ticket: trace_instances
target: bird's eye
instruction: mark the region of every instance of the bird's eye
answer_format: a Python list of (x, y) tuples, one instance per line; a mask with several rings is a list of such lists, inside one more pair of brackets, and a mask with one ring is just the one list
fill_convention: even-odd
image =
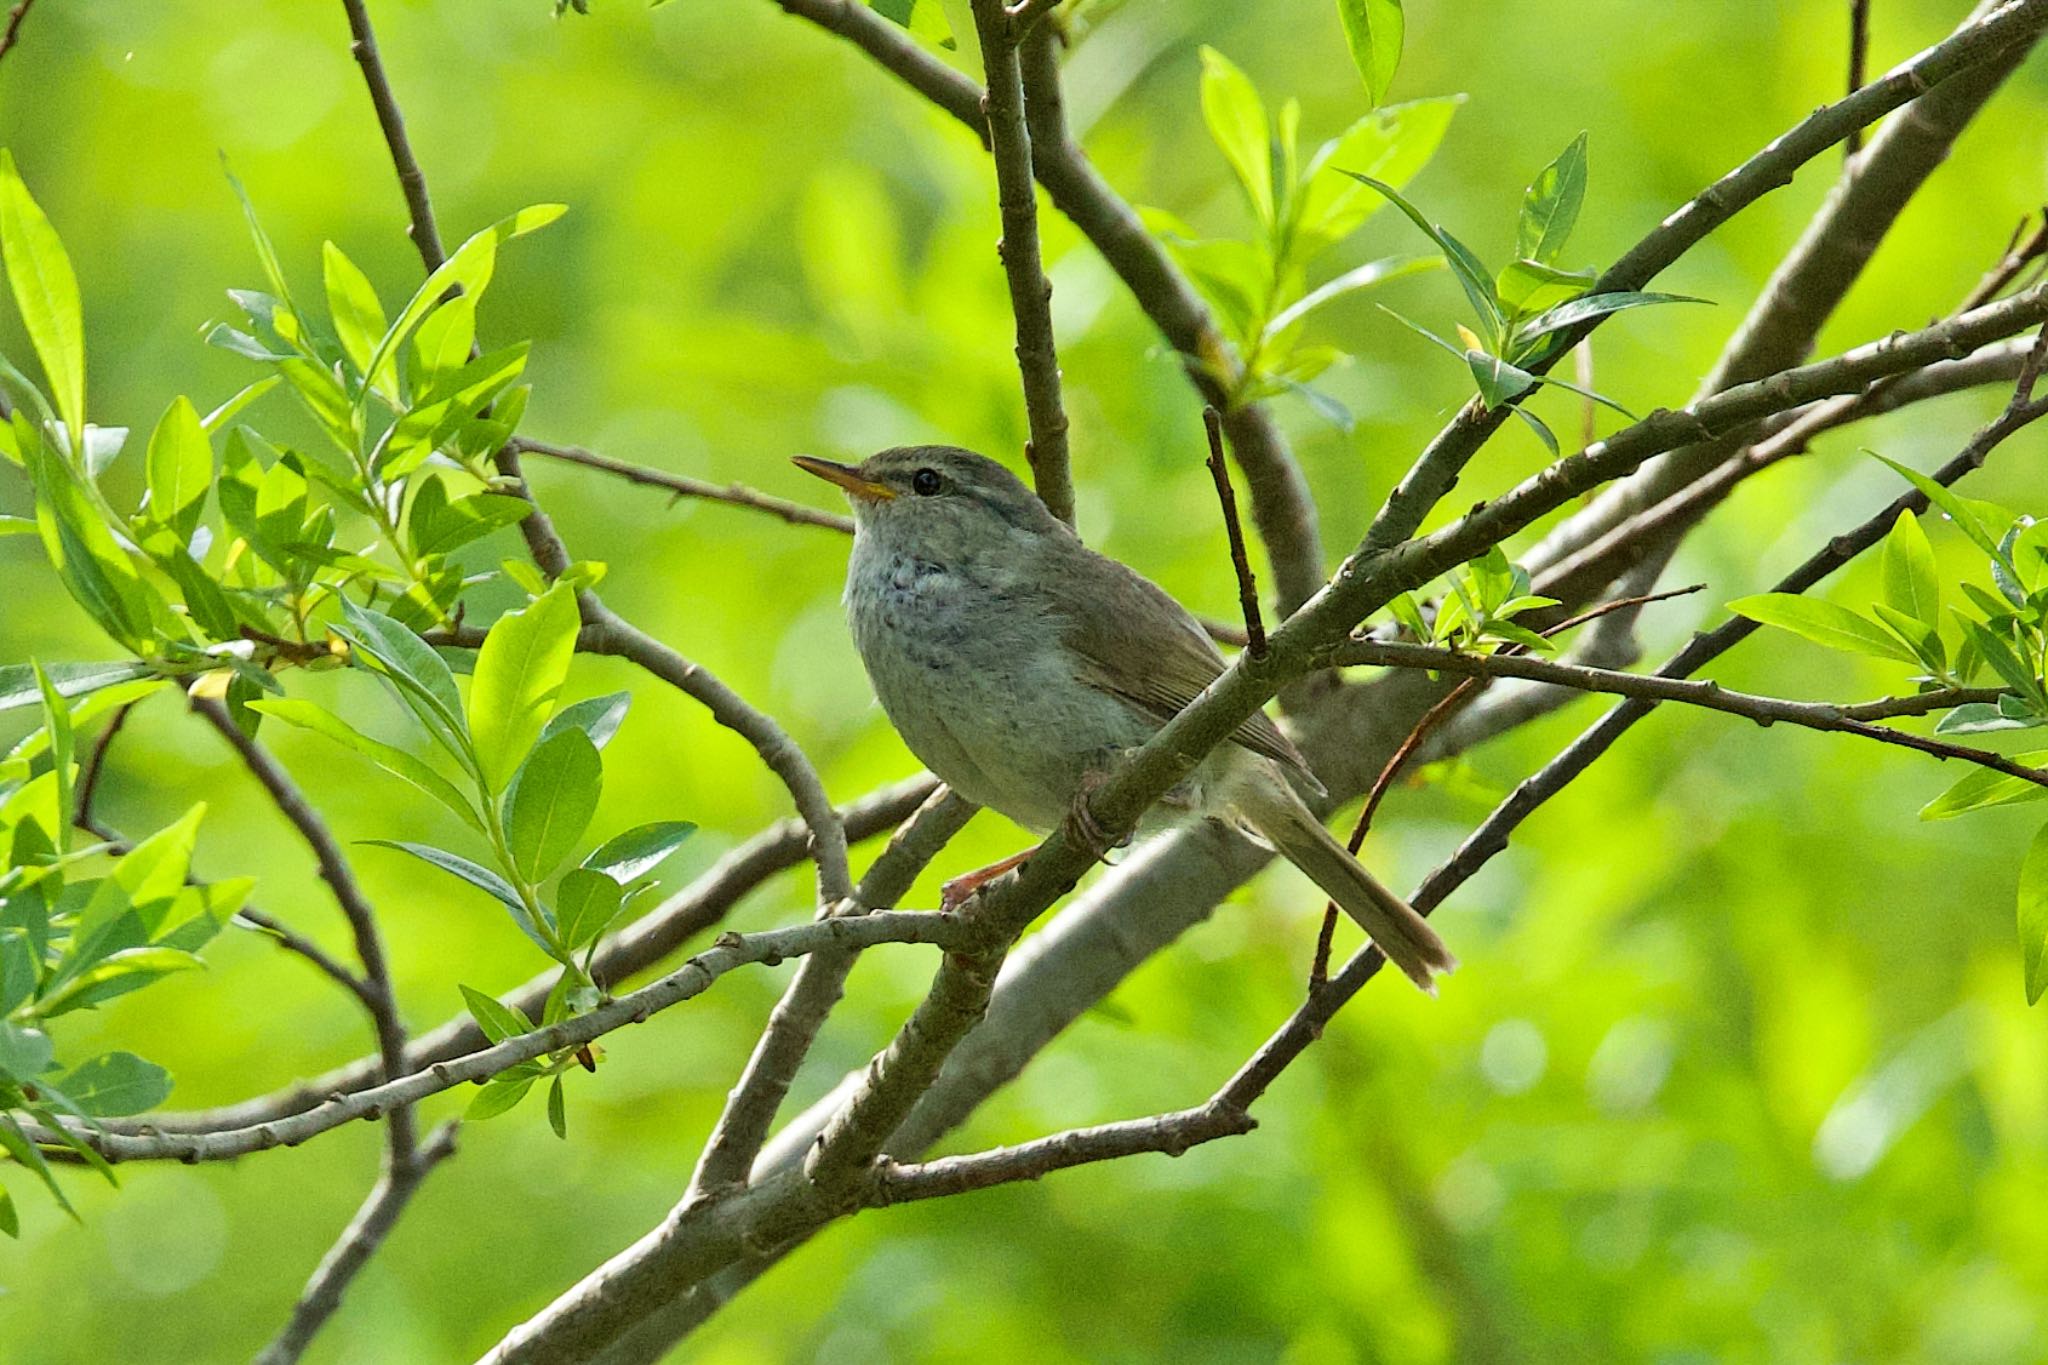
[(936, 469), (926, 467), (916, 471), (911, 480), (911, 486), (914, 492), (921, 496), (933, 496), (940, 492), (943, 485), (943, 478)]

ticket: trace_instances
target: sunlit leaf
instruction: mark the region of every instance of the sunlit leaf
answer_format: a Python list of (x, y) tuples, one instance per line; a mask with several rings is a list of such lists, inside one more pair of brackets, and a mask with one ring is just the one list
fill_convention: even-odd
[(1727, 604), (1730, 610), (1761, 623), (1786, 630), (1832, 649), (1910, 663), (1919, 662), (1914, 652), (1876, 623), (1834, 603), (1791, 593), (1766, 593), (1738, 599)]
[(1404, 39), (1404, 18), (1401, 0), (1338, 0), (1338, 10), (1350, 52), (1366, 89), (1370, 102), (1377, 106), (1384, 99), (1399, 63)]
[(1587, 181), (1587, 133), (1581, 132), (1559, 157), (1538, 174), (1526, 189), (1517, 230), (1517, 256), (1547, 265), (1554, 263), (1563, 249), (1579, 216)]
[(22, 181), (10, 152), (0, 147), (0, 252), (19, 314), (47, 378), (55, 406), (75, 438), (84, 432), (85, 363), (81, 303), (76, 277), (58, 234)]

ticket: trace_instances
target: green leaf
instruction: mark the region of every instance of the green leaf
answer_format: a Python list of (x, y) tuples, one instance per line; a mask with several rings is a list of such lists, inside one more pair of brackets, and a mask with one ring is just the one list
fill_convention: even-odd
[(1534, 314), (1584, 295), (1597, 278), (1595, 271), (1568, 272), (1523, 257), (1514, 261), (1502, 269), (1496, 278), (1496, 291), (1505, 309), (1517, 315)]
[(1548, 265), (1554, 263), (1561, 253), (1579, 216), (1587, 181), (1587, 133), (1581, 132), (1571, 144), (1530, 183), (1525, 193), (1517, 231), (1517, 256)]
[(92, 1006), (176, 972), (202, 969), (205, 963), (189, 951), (158, 945), (125, 948), (106, 957), (71, 978), (65, 985), (44, 998), (37, 1008), (44, 1016), (49, 1017)]
[(1356, 229), (1386, 201), (1355, 181), (1329, 171), (1339, 164), (1399, 188), (1405, 186), (1435, 154), (1463, 97), (1454, 95), (1413, 101), (1378, 109), (1317, 149), (1303, 174), (1304, 185), (1297, 214), (1298, 231), (1327, 243), (1339, 241)]
[(1932, 505), (1948, 516), (1969, 539), (1996, 561), (2004, 559), (1998, 543), (1975, 513), (1952, 491), (1918, 471), (1871, 451), (1865, 452), (1891, 468), (1925, 496)]
[[(2048, 799), (2048, 787), (1985, 768), (1977, 768), (1921, 809), (1918, 817), (1924, 821), (1950, 818), (1967, 812), (1990, 807)], [(2048, 750), (2012, 755), (2014, 762), (2026, 767), (2039, 767), (2048, 763)]]
[(1427, 236), (1436, 243), (1483, 321), (1497, 335), (1503, 323), (1501, 308), (1489, 273), (1473, 252), (1444, 229), (1431, 221), (1389, 184), (1347, 168), (1340, 168), (1344, 174), (1376, 191), (1393, 203)]
[(153, 621), (169, 612), (153, 588), (141, 578), (130, 559), (113, 538), (95, 502), (79, 481), (79, 476), (56, 455), (39, 445), (27, 460), (36, 491), (38, 524), (46, 552), (65, 587), (99, 626), (122, 645), (143, 654), (154, 636)]
[(1728, 609), (1755, 621), (1786, 630), (1831, 649), (1917, 664), (1915, 653), (1874, 622), (1836, 604), (1791, 593), (1767, 593), (1738, 599), (1727, 604)]
[(642, 825), (614, 837), (583, 860), (583, 868), (605, 873), (623, 884), (633, 881), (656, 866), (674, 852), (698, 827), (688, 821), (667, 821)]
[(11, 1238), (19, 1238), (19, 1218), (14, 1202), (4, 1187), (0, 1185), (0, 1232)]
[(97, 1118), (138, 1115), (161, 1104), (173, 1088), (170, 1072), (127, 1051), (108, 1052), (76, 1067), (56, 1084), (80, 1111)]
[(1212, 137), (1237, 176), (1261, 224), (1272, 224), (1275, 211), (1270, 124), (1267, 112), (1255, 87), (1239, 68), (1214, 48), (1204, 46), (1200, 53), (1202, 68), (1200, 99), (1203, 116)]
[(560, 584), (523, 609), (505, 614), (492, 626), (479, 652), (469, 698), (469, 722), (483, 779), (491, 792), (501, 791), (538, 736), (568, 674), (580, 621), (575, 594)]
[(37, 1175), (42, 1181), (60, 1207), (75, 1219), (77, 1214), (63, 1192), (46, 1160), (11, 1116), (0, 1110), (0, 1150)]
[(40, 1029), (0, 1022), (0, 1076), (19, 1084), (33, 1084), (49, 1067), (53, 1054), (53, 1046), (47, 1034)]
[(564, 945), (572, 951), (596, 939), (619, 913), (623, 903), (621, 883), (604, 872), (578, 867), (565, 873), (556, 891), (556, 915)]
[(480, 1121), (498, 1116), (515, 1107), (525, 1096), (534, 1083), (531, 1077), (513, 1079), (500, 1078), (484, 1085), (465, 1111), (465, 1120)]
[(383, 308), (371, 283), (334, 242), (328, 240), (323, 247), (324, 279), (331, 317), (344, 353), (368, 383), (376, 383), (382, 376), (372, 377), (367, 373), (370, 357), (387, 329)]
[(267, 698), (250, 703), (251, 710), (324, 736), (351, 749), (442, 803), (475, 831), (484, 833), (484, 824), (467, 797), (458, 788), (422, 760), (408, 752), (364, 735), (339, 717), (312, 702), (288, 698)]
[(1884, 542), (1881, 555), (1883, 585), (1887, 603), (1896, 610), (1932, 627), (1938, 627), (1941, 619), (1939, 581), (1931, 546), (1917, 517), (1910, 511), (1902, 511)]
[(1880, 623), (1910, 648), (1931, 673), (1939, 673), (1947, 666), (1946, 653), (1937, 627), (1897, 610), (1886, 603), (1872, 603), (1872, 613)]
[(545, 204), (525, 208), (467, 239), (423, 283), (382, 338), (364, 368), (367, 373), (379, 373), (388, 358), (443, 296), (456, 289), (473, 296), (481, 295), (494, 273), (497, 249), (503, 243), (548, 225), (567, 211), (565, 205)]
[(559, 1139), (567, 1140), (567, 1128), (565, 1102), (562, 1078), (557, 1075), (551, 1082), (547, 1104), (547, 1111), (549, 1124)]
[(1997, 631), (1958, 612), (1953, 613), (1962, 627), (1966, 638), (1984, 660), (2003, 681), (2021, 695), (2034, 703), (2036, 709), (2048, 710), (2048, 698), (2037, 675), (2027, 660), (2023, 660), (2010, 641)]
[(628, 712), (632, 698), (629, 692), (617, 692), (577, 702), (563, 708), (543, 728), (541, 739), (545, 741), (564, 729), (573, 727), (586, 733), (597, 748), (602, 750), (616, 733)]
[(1499, 408), (1537, 387), (1538, 380), (1536, 376), (1511, 364), (1502, 358), (1479, 350), (1467, 350), (1463, 356), (1476, 382), (1481, 396), (1489, 408)]
[[(43, 669), (58, 695), (68, 698), (80, 697), (99, 690), (151, 676), (153, 669), (148, 665), (133, 660), (102, 663), (53, 664)], [(0, 712), (40, 703), (42, 696), (35, 668), (29, 665), (0, 665)]]
[(475, 339), (475, 299), (465, 294), (448, 300), (432, 311), (420, 324), (413, 341), (414, 366), (413, 377), (415, 392), (425, 392), (438, 386), (443, 376), (456, 372), (469, 362)]
[(504, 1004), (494, 997), (466, 985), (460, 985), (460, 989), (469, 1010), (490, 1042), (496, 1044), (531, 1031), (534, 1025), (518, 1008)]
[(202, 427), (209, 436), (218, 432), (250, 405), (283, 382), (280, 376), (272, 375), (251, 383), (203, 418)]
[(570, 727), (537, 744), (510, 782), (506, 798), (506, 835), (515, 868), (528, 883), (538, 883), (550, 875), (570, 854), (587, 829), (596, 807), (602, 784), (602, 761), (589, 736), (581, 729)]
[(47, 378), (53, 400), (76, 443), (84, 434), (85, 365), (81, 303), (76, 278), (57, 232), (24, 185), (9, 151), (0, 147), (0, 251), (18, 311)]
[(1673, 303), (1706, 303), (1710, 301), (1690, 296), (1630, 291), (1618, 291), (1577, 297), (1551, 308), (1517, 329), (1516, 336), (1523, 345), (1544, 335), (1573, 326), (1590, 319), (1634, 308)]
[(158, 424), (149, 442), (146, 470), (150, 514), (158, 522), (173, 529), (181, 545), (189, 542), (203, 515), (205, 497), (214, 480), (214, 457), (206, 431), (191, 401), (182, 397), (175, 400)]
[(1376, 106), (1383, 101), (1399, 63), (1404, 39), (1404, 18), (1401, 0), (1338, 0), (1338, 11), (1349, 49), (1366, 89), (1370, 102)]
[(1934, 729), (1935, 735), (1983, 733), (2034, 728), (2048, 722), (2048, 718), (2036, 715), (2010, 716), (2000, 706), (1992, 703), (1974, 702), (1956, 706), (1943, 716)]
[(498, 874), (462, 856), (446, 850), (413, 842), (381, 839), (367, 839), (363, 843), (403, 851), (455, 876), (490, 895), (523, 917), (525, 907), (514, 887)]
[(2044, 827), (2034, 838), (2022, 863), (2017, 892), (2017, 922), (2023, 961), (2026, 998), (2029, 1006), (2036, 1004), (2048, 986), (2048, 827)]
[(337, 630), (351, 645), (370, 659), (376, 671), (391, 679), (408, 705), (438, 739), (460, 757), (467, 757), (461, 696), (446, 661), (417, 634), (391, 617), (342, 599), (349, 628)]
[(1412, 254), (1384, 258), (1366, 263), (1339, 275), (1305, 294), (1274, 317), (1266, 326), (1265, 335), (1274, 338), (1322, 307), (1344, 296), (1397, 279), (1443, 267), (1445, 263), (1441, 256)]

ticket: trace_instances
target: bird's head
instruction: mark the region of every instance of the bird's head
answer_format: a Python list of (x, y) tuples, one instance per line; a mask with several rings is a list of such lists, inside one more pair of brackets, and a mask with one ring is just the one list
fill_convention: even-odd
[(852, 505), (857, 534), (916, 557), (944, 563), (972, 558), (996, 546), (1066, 532), (1034, 493), (1003, 465), (973, 452), (948, 445), (886, 448), (855, 467), (805, 455), (792, 459), (801, 468), (844, 489)]

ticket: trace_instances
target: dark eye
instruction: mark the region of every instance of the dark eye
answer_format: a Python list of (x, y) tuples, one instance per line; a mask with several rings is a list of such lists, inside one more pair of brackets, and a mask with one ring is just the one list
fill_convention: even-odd
[(936, 469), (926, 467), (916, 471), (911, 480), (911, 486), (914, 492), (921, 496), (933, 496), (940, 492), (943, 485), (943, 478)]

